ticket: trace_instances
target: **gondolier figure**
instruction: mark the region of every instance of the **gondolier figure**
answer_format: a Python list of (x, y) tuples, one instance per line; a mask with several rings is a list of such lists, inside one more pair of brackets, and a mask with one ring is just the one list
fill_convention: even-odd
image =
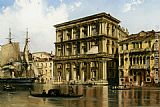
[(46, 95), (46, 91), (44, 90), (43, 89), (42, 95)]
[(69, 87), (69, 94), (71, 95), (75, 94), (74, 93), (73, 87)]

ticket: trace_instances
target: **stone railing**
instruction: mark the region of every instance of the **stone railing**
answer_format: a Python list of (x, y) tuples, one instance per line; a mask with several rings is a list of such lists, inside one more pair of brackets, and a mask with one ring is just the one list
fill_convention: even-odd
[(141, 64), (140, 65), (136, 64), (137, 65), (133, 65), (132, 64), (131, 69), (147, 69), (147, 65)]

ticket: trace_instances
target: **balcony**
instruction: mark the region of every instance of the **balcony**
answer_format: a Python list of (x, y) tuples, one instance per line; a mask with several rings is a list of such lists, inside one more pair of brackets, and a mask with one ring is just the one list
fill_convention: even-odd
[(132, 49), (130, 50), (131, 54), (133, 52), (144, 52), (145, 49), (139, 48), (134, 48), (136, 49)]
[(158, 69), (158, 67), (159, 69), (158, 64), (154, 64), (153, 69)]
[(152, 51), (151, 48), (134, 48), (136, 49), (132, 49), (130, 50), (131, 54), (133, 52), (141, 52), (148, 51), (148, 52)]
[(147, 65), (142, 64), (144, 65), (140, 64), (141, 65), (135, 64), (137, 65), (133, 65), (132, 64), (131, 69), (147, 69), (148, 68)]

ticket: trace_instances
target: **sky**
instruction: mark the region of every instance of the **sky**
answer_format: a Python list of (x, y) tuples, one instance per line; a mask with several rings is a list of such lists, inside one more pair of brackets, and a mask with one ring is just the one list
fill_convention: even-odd
[(160, 21), (160, 15), (158, 10), (160, 10), (160, 0), (0, 0), (0, 46), (8, 42), (6, 38), (8, 38), (9, 28), (11, 28), (12, 36), (13, 40), (11, 41), (19, 42), (22, 51), (24, 46), (25, 41), (25, 37), (27, 29), (28, 29), (30, 41), (29, 47), (31, 52), (40, 52), (45, 51), (50, 53), (52, 50), (53, 54), (55, 48), (54, 43), (56, 42), (55, 29), (53, 25), (80, 18), (98, 13), (105, 12), (110, 14), (121, 21), (120, 25), (125, 28), (127, 28), (130, 34), (137, 33), (143, 30), (145, 31), (154, 30), (159, 31)]

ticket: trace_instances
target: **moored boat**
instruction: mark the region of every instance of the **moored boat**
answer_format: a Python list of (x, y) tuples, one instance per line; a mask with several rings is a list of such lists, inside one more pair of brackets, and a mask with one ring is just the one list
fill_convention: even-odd
[(130, 86), (120, 85), (118, 86), (110, 86), (110, 89), (113, 90), (131, 90), (131, 87)]
[(19, 42), (14, 42), (10, 41), (12, 40), (11, 36), (11, 32), (9, 29), (9, 36), (8, 40), (9, 40), (7, 44), (1, 45), (0, 54), (0, 78), (0, 83), (14, 83), (23, 84), (34, 83), (38, 76), (36, 72), (35, 74), (35, 70), (33, 70), (32, 66), (33, 62), (31, 56), (30, 52), (29, 54), (28, 44), (29, 40), (28, 35), (28, 30), (26, 34), (26, 39), (25, 43), (24, 50), (23, 52), (20, 52), (20, 49)]

